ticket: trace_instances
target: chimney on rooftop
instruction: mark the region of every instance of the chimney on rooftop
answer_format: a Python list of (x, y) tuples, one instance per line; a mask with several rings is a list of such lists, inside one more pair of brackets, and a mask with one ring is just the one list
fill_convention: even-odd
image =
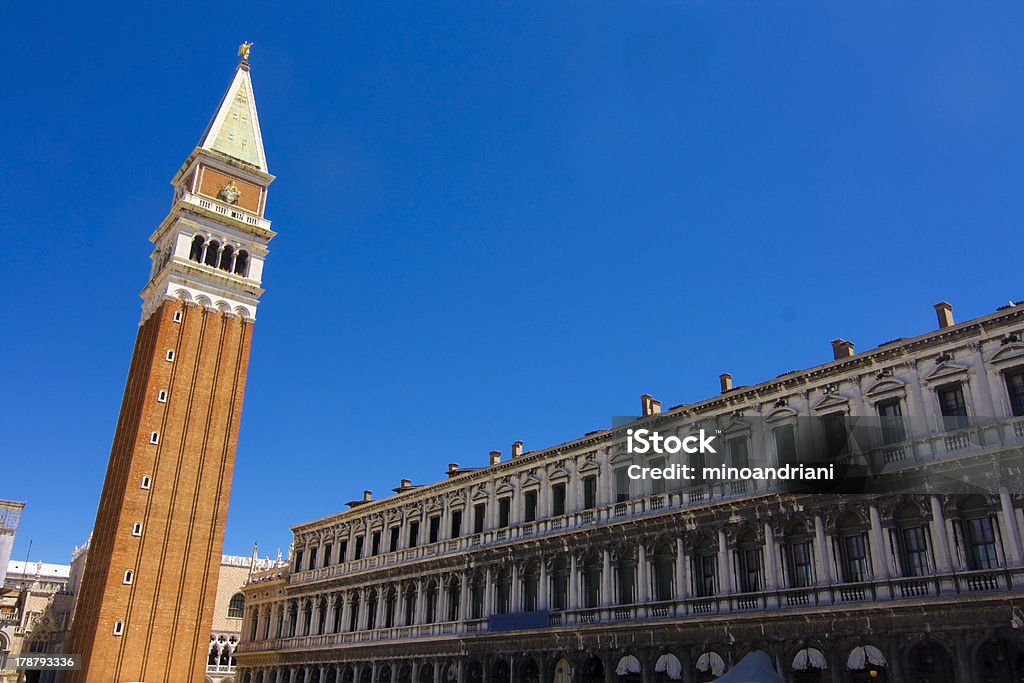
[(372, 491), (370, 490), (364, 490), (363, 495), (363, 502), (371, 502), (372, 500)]
[(731, 374), (727, 373), (720, 374), (721, 392), (723, 394), (733, 389), (733, 379)]
[(849, 357), (854, 356), (854, 344), (853, 342), (841, 339), (836, 339), (831, 342), (834, 354), (834, 359), (838, 360)]
[(642, 414), (644, 417), (661, 413), (661, 403), (648, 394), (641, 395), (642, 409)]
[(942, 301), (933, 305), (937, 315), (938, 323), (940, 329), (949, 327), (955, 325), (951, 305), (950, 303)]
[(523, 441), (517, 441), (512, 444), (512, 459), (515, 459), (521, 456), (523, 452)]
[(489, 455), (490, 455), (490, 465), (496, 465), (500, 463), (501, 451), (491, 451)]

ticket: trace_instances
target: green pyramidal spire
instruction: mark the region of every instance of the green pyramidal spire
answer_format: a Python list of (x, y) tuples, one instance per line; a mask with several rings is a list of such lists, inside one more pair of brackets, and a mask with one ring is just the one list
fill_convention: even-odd
[(199, 147), (221, 153), (265, 172), (267, 172), (266, 163), (247, 59), (243, 59), (239, 64), (234, 77), (219, 105), (214, 116), (200, 140)]

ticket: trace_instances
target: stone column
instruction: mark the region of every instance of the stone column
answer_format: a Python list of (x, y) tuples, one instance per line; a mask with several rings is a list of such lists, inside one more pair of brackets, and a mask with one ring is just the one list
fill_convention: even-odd
[(613, 471), (610, 463), (611, 457), (608, 449), (605, 449), (604, 457), (600, 467), (600, 475), (598, 481), (597, 494), (597, 502), (599, 506), (606, 506), (614, 503), (614, 480)]
[(579, 598), (580, 582), (578, 562), (575, 552), (570, 558), (569, 593), (569, 609), (574, 610), (579, 608), (580, 601)]
[(686, 568), (686, 557), (683, 539), (677, 537), (676, 542), (675, 581), (675, 596), (677, 600), (685, 600), (689, 594), (688, 580)]
[(833, 583), (832, 567), (829, 561), (829, 555), (827, 539), (824, 527), (824, 523), (820, 513), (814, 514), (815, 538), (815, 553), (816, 585), (829, 585)]
[(376, 587), (377, 597), (376, 611), (374, 623), (375, 623), (375, 629), (381, 629), (385, 627), (386, 595), (385, 585)]
[(359, 588), (359, 599), (357, 607), (358, 611), (357, 622), (357, 630), (365, 630), (367, 627), (368, 606), (367, 602), (368, 590), (365, 588)]
[(513, 562), (512, 565), (510, 594), (510, 612), (515, 613), (521, 611), (521, 602), (520, 597), (522, 592), (520, 582), (520, 568), (518, 562)]
[(646, 549), (644, 543), (639, 543), (638, 548), (637, 577), (637, 594), (635, 602), (643, 605), (650, 601), (649, 578), (650, 574), (646, 554)]
[(254, 615), (257, 611), (257, 607), (253, 606), (245, 609), (243, 612), (243, 620), (241, 628), (242, 635), (247, 638), (252, 635), (252, 627), (251, 625), (254, 618)]
[(423, 624), (425, 621), (425, 582), (422, 578), (416, 581), (416, 592), (414, 614), (414, 624)]
[(319, 628), (320, 602), (319, 597), (313, 597), (312, 602), (311, 617), (307, 635), (319, 635)]
[(582, 501), (579, 500), (580, 496), (578, 471), (575, 471), (575, 463), (573, 466), (574, 470), (570, 475), (566, 483), (566, 497), (565, 510), (568, 515), (578, 511), (582, 508)]
[(343, 595), (341, 599), (343, 600), (342, 617), (342, 623), (340, 624), (339, 631), (348, 631), (351, 623), (351, 616), (352, 602), (351, 595)]
[(296, 622), (293, 636), (300, 637), (308, 635), (308, 631), (305, 618), (305, 601), (301, 599), (297, 601)]
[(282, 607), (282, 603), (274, 603), (271, 608), (271, 615), (270, 626), (268, 634), (268, 639), (274, 639), (279, 637), (279, 633), (280, 615)]
[(884, 581), (889, 579), (891, 575), (889, 558), (886, 553), (879, 511), (876, 503), (872, 502), (869, 506), (870, 530), (870, 547), (874, 561), (873, 574), (875, 579)]
[(960, 637), (955, 640), (954, 646), (956, 665), (958, 670), (957, 683), (972, 683), (976, 680), (974, 676), (974, 668), (972, 665), (972, 659), (970, 655), (970, 649), (967, 643)]
[(327, 620), (324, 624), (324, 633), (334, 633), (336, 626), (334, 622), (338, 615), (338, 611), (334, 608), (338, 605), (338, 593), (332, 593), (327, 602)]
[(720, 595), (727, 595), (732, 592), (731, 579), (731, 567), (726, 536), (724, 530), (718, 530), (718, 546), (719, 592)]
[(954, 559), (955, 569), (961, 571), (966, 571), (968, 567), (968, 558), (967, 556), (969, 551), (967, 547), (962, 525), (961, 520), (957, 519), (947, 519), (946, 522), (948, 535), (952, 541), (953, 547), (960, 549)]
[(1007, 540), (1009, 553), (1008, 562), (1011, 566), (1019, 566), (1022, 561), (1021, 539), (1013, 504), (1007, 485), (1000, 485), (998, 489), (1000, 499), (1002, 520), (1005, 531), (1003, 535)]
[(539, 486), (538, 490), (536, 520), (542, 520), (551, 516), (552, 506), (552, 496), (551, 485), (547, 477), (546, 472), (542, 472), (539, 477)]
[(546, 610), (550, 609), (549, 598), (549, 581), (547, 571), (547, 559), (541, 556), (540, 561), (540, 569), (538, 585), (538, 599), (537, 610)]
[(612, 583), (611, 558), (609, 549), (602, 550), (602, 573), (601, 594), (599, 603), (603, 608), (612, 605), (612, 594), (613, 592)]
[(769, 522), (764, 522), (765, 551), (765, 589), (772, 592), (778, 588), (778, 573), (777, 546), (775, 541), (774, 532)]
[(470, 612), (469, 579), (468, 572), (460, 572), (460, 596), (458, 614), (459, 621), (465, 621), (469, 618)]
[(485, 568), (485, 580), (484, 603), (482, 618), (486, 618), (493, 613), (494, 601), (494, 578), (490, 567)]
[(936, 569), (938, 573), (947, 573), (951, 571), (953, 565), (950, 550), (946, 523), (940, 498), (933, 494), (929, 498), (932, 514), (931, 535), (933, 547), (935, 551), (937, 565)]

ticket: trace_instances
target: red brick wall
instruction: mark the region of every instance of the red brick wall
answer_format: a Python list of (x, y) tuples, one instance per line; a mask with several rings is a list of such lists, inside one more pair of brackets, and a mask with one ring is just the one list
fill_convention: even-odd
[(207, 166), (201, 166), (199, 170), (201, 175), (198, 189), (199, 193), (218, 200), (219, 190), (231, 180), (241, 193), (236, 203), (238, 207), (255, 214), (260, 214), (262, 189), (258, 186), (228, 175)]
[[(201, 681), (206, 660), (251, 337), (252, 325), (237, 317), (175, 301), (164, 303), (139, 329), (101, 498), (68, 652), (82, 654), (84, 665), (72, 681)], [(123, 636), (112, 635), (116, 619), (126, 622)], [(134, 583), (128, 586), (122, 584), (125, 569), (134, 570)], [(135, 521), (144, 524), (141, 538), (130, 535)], [(149, 491), (140, 487), (144, 474), (153, 477)], [(153, 430), (161, 433), (158, 446), (148, 443)], [(156, 401), (160, 389), (169, 391), (166, 404)], [(175, 349), (174, 362), (164, 360), (167, 349)], [(181, 323), (172, 322), (175, 310), (184, 314)]]

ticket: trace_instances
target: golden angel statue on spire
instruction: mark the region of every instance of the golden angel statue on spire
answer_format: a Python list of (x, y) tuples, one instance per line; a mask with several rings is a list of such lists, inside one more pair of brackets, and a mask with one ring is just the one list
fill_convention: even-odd
[(242, 57), (242, 61), (248, 61), (250, 50), (253, 44), (249, 42), (243, 42), (238, 49), (238, 56)]

